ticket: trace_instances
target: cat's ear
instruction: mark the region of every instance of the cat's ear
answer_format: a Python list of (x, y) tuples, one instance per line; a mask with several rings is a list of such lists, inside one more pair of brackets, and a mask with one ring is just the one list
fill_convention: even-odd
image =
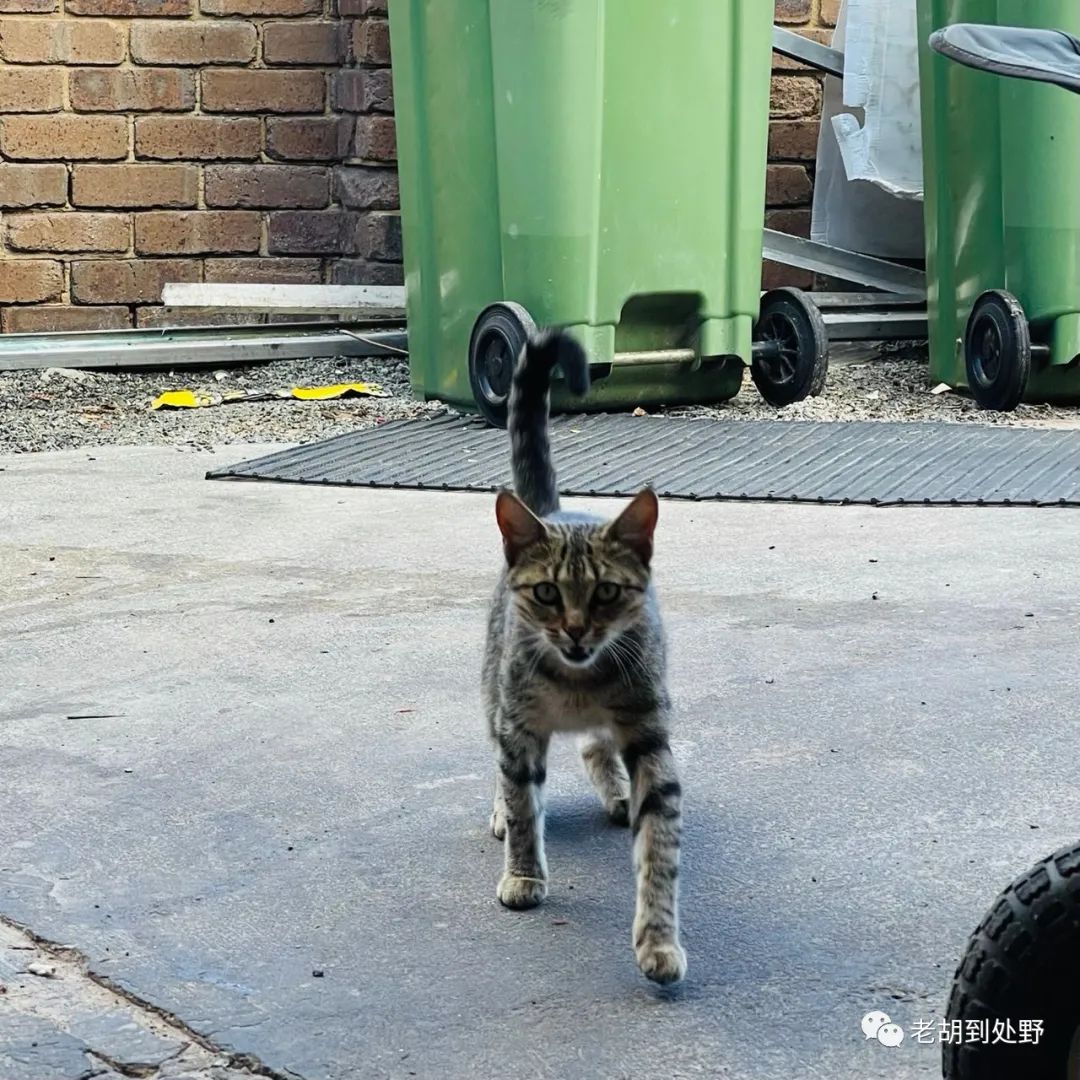
[(548, 534), (544, 523), (515, 495), (503, 489), (498, 495), (496, 503), (496, 517), (502, 535), (508, 564), (513, 566), (522, 552), (527, 548), (547, 538)]
[(656, 495), (649, 487), (638, 494), (610, 526), (610, 535), (635, 552), (645, 567), (650, 563), (653, 552), (653, 537), (658, 518), (659, 507)]

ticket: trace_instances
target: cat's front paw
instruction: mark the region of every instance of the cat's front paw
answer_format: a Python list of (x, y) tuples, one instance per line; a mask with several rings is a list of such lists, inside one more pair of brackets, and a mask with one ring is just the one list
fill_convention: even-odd
[(636, 957), (639, 968), (648, 979), (661, 985), (667, 985), (679, 982), (684, 978), (687, 970), (687, 960), (685, 952), (676, 940), (649, 940), (636, 948)]
[(504, 906), (517, 910), (528, 909), (539, 905), (547, 895), (547, 882), (537, 877), (526, 877), (504, 872), (497, 886), (497, 897)]
[(500, 807), (496, 806), (492, 812), (489, 823), (491, 832), (494, 837), (501, 841), (505, 839), (507, 829), (504, 811)]

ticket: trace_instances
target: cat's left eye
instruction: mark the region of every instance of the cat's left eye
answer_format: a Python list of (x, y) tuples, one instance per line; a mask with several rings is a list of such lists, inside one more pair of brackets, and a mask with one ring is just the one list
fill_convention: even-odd
[(541, 582), (534, 586), (533, 592), (536, 599), (542, 604), (552, 606), (558, 604), (561, 598), (560, 592), (558, 588), (554, 583), (548, 582)]
[(594, 595), (596, 602), (603, 604), (609, 604), (615, 601), (619, 596), (621, 591), (621, 587), (615, 583), (607, 582), (602, 582), (597, 585)]

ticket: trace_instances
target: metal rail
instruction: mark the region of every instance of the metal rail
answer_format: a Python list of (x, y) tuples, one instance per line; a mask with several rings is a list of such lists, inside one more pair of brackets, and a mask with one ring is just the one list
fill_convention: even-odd
[(773, 49), (783, 55), (807, 64), (816, 69), (842, 78), (844, 73), (844, 55), (840, 51), (778, 26), (773, 27)]
[(128, 368), (179, 367), (199, 365), (217, 366), (316, 357), (401, 355), (407, 349), (407, 338), (403, 329), (369, 328), (361, 326), (350, 328), (280, 325), (271, 326), (194, 328), (0, 335), (0, 371), (55, 367), (115, 369)]
[(923, 271), (872, 257), (843, 250), (802, 238), (766, 229), (764, 239), (764, 258), (790, 266), (824, 274), (864, 286), (924, 301), (926, 297), (926, 276)]

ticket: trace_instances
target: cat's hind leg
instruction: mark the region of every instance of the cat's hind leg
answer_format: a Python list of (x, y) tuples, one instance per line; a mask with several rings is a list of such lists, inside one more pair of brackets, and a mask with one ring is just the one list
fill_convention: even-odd
[(586, 772), (599, 795), (611, 821), (615, 824), (625, 826), (629, 825), (629, 809), (630, 781), (614, 739), (606, 732), (591, 732), (579, 738), (579, 747)]

